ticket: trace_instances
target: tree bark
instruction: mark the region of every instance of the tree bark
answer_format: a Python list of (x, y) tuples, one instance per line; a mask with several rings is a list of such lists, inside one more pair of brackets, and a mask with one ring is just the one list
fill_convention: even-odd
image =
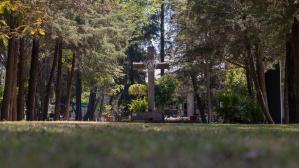
[(72, 86), (73, 80), (74, 72), (76, 61), (76, 57), (75, 53), (73, 53), (72, 64), (71, 69), (69, 73), (69, 76), (67, 84), (67, 89), (66, 104), (64, 115), (64, 120), (69, 120), (69, 111), (71, 99), (72, 90)]
[(256, 50), (255, 57), (256, 57), (255, 59), (252, 53), (251, 55), (251, 48), (248, 44), (247, 49), (250, 69), (251, 75), (252, 78), (256, 89), (258, 100), (259, 103), (262, 109), (264, 115), (266, 119), (269, 124), (274, 124), (274, 122), (270, 114), (268, 104), (266, 88), (265, 83), (265, 77), (264, 68), (261, 51), (259, 44), (256, 44)]
[(11, 95), (10, 105), (11, 103), (10, 109), (11, 113), (10, 118), (11, 121), (17, 121), (17, 79), (18, 73), (17, 69), (18, 61), (18, 55), (19, 53), (17, 52), (19, 48), (19, 40), (16, 40), (15, 43), (15, 49), (16, 49), (15, 53), (14, 64), (13, 62), (15, 68), (13, 70), (13, 76), (12, 85), (11, 92), (10, 90), (12, 97)]
[(77, 71), (76, 87), (76, 119), (77, 121), (81, 121), (82, 119), (81, 101), (82, 93), (82, 86), (81, 73), (79, 69)]
[[(8, 52), (6, 66), (6, 74), (5, 81), (4, 92), (1, 110), (1, 120), (6, 120), (6, 121), (10, 120), (12, 114), (11, 107), (12, 106), (11, 102), (12, 98), (12, 94), (11, 92), (13, 88), (12, 83), (13, 85), (14, 75), (14, 69), (16, 69), (15, 61), (17, 53), (16, 52), (16, 39), (17, 38), (13, 37), (9, 39), (8, 44)], [(8, 24), (12, 31), (16, 26), (16, 20), (13, 15), (10, 15), (9, 17)]]
[(94, 115), (96, 108), (96, 89), (91, 89), (90, 92), (89, 100), (88, 109), (86, 115), (84, 117), (84, 121), (94, 121), (95, 119), (95, 113)]
[(24, 119), (24, 115), (25, 97), (25, 79), (26, 81), (25, 72), (25, 43), (23, 38), (21, 40), (20, 38), (19, 55), (18, 72), (18, 89), (17, 106), (17, 120), (19, 121)]
[(248, 67), (248, 63), (245, 69), (246, 73), (247, 89), (249, 97), (254, 98), (254, 94), (253, 87), (252, 79), (250, 73), (251, 75), (250, 68)]
[(60, 120), (61, 103), (61, 85), (62, 69), (62, 41), (60, 41), (58, 56), (58, 62), (57, 77), (56, 82), (55, 99), (55, 110), (54, 119), (55, 121)]
[(27, 120), (32, 121), (35, 119), (35, 112), (36, 94), (37, 80), (38, 70), (39, 52), (39, 43), (38, 39), (34, 38), (33, 41), (32, 53), (31, 60), (30, 74), (28, 90), (27, 107), (27, 112), (26, 117), (27, 115)]
[(55, 70), (57, 65), (58, 53), (60, 49), (60, 41), (58, 40), (56, 40), (56, 42), (54, 54), (52, 65), (52, 66), (48, 82), (46, 88), (46, 92), (44, 100), (43, 116), (43, 120), (47, 120), (48, 116), (49, 104), (50, 97), (51, 95), (52, 85), (55, 73)]
[[(161, 45), (160, 43), (161, 47), (160, 52), (161, 58), (161, 62), (164, 62), (165, 60), (165, 4), (166, 3), (162, 2), (161, 9), (161, 17), (160, 15), (161, 23), (160, 27), (161, 35)], [(161, 76), (164, 76), (165, 72), (165, 70), (163, 69), (161, 69)]]
[(213, 110), (212, 100), (211, 85), (211, 65), (212, 64), (208, 63), (206, 65), (206, 84), (207, 92), (208, 108), (208, 122), (210, 123), (212, 119), (212, 115), (211, 117)]
[(50, 68), (50, 59), (46, 57), (44, 57), (39, 61), (38, 72), (38, 80), (36, 101), (37, 99), (36, 106), (36, 119), (40, 121), (43, 121), (44, 99), (46, 93), (46, 89), (48, 78), (49, 75), (47, 75)]
[(195, 75), (191, 75), (191, 78), (193, 87), (195, 94), (195, 96), (197, 103), (198, 108), (200, 112), (201, 119), (203, 123), (207, 123), (207, 121), (204, 110), (203, 103), (200, 97), (199, 92), (199, 88), (197, 84), (197, 80)]
[(286, 83), (287, 89), (288, 89), (286, 93), (288, 102), (287, 102), (289, 114), (288, 112), (288, 118), (290, 123), (299, 123), (299, 110), (298, 106), (299, 102), (299, 54), (299, 23), (297, 18), (295, 16), (290, 38), (287, 41), (287, 48), (286, 69)]
[(100, 119), (101, 118), (104, 108), (105, 93), (104, 89), (102, 89), (102, 90), (100, 100), (99, 114)]
[(290, 114), (289, 103), (291, 103), (289, 99), (290, 98), (289, 91), (292, 91), (291, 87), (292, 87), (292, 79), (291, 73), (293, 73), (293, 68), (292, 70), (293, 65), (292, 58), (292, 41), (291, 34), (289, 34), (287, 35), (286, 44), (286, 56), (285, 73), (285, 81), (284, 88), (285, 92), (284, 97), (284, 113), (285, 111), (284, 118), (284, 122), (287, 124), (291, 123), (290, 122)]

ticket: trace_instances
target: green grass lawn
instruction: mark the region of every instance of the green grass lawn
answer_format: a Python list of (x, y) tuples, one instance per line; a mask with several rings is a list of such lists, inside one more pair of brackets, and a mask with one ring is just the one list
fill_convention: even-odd
[(19, 122), (21, 123), (0, 123), (0, 168), (49, 167), (49, 168), (58, 167), (72, 168), (81, 167), (112, 167), (127, 167), (129, 168), (136, 167), (225, 167), (229, 168), (234, 167), (266, 167), (272, 168), (299, 167), (299, 126), (235, 125), (211, 125), (189, 124), (137, 124), (115, 123), (31, 123)]

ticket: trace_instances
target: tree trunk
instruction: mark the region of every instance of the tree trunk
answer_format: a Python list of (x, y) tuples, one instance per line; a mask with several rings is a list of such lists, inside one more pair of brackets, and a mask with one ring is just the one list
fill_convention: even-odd
[[(5, 81), (4, 92), (1, 110), (1, 120), (6, 120), (6, 121), (10, 120), (12, 113), (11, 108), (12, 104), (11, 103), (12, 97), (12, 93), (14, 78), (14, 69), (16, 69), (17, 65), (15, 65), (15, 60), (17, 56), (16, 49), (16, 41), (15, 37), (13, 37), (9, 39), (8, 44), (8, 52), (6, 66), (6, 74)], [(13, 15), (10, 15), (9, 17), (8, 24), (12, 31), (17, 25), (16, 20)]]
[(5, 120), (8, 121), (10, 117), (10, 111), (11, 101), (10, 101), (12, 96), (11, 92), (13, 80), (13, 70), (15, 67), (14, 63), (15, 55), (16, 54), (15, 51), (16, 51), (15, 46), (15, 38), (11, 38), (10, 40), (9, 38), (8, 51), (8, 55), (6, 69), (5, 85), (1, 111), (1, 120)]
[(105, 93), (104, 88), (101, 93), (100, 101), (99, 114), (100, 119), (101, 118), (104, 108), (104, 107)]
[(247, 89), (249, 97), (254, 98), (254, 94), (253, 87), (252, 79), (250, 74), (251, 74), (250, 70), (248, 66), (247, 65), (245, 69), (246, 73), (246, 77), (247, 85)]
[(292, 58), (292, 41), (291, 34), (289, 34), (287, 35), (286, 46), (286, 51), (285, 76), (285, 81), (284, 88), (285, 92), (284, 97), (284, 112), (285, 112), (284, 116), (284, 120), (285, 124), (289, 124), (290, 122), (290, 118), (289, 113), (290, 115), (289, 103), (291, 103), (289, 100), (290, 97), (289, 92), (290, 91), (292, 91), (291, 86), (292, 88), (292, 77), (291, 73), (293, 73), (293, 68), (292, 70), (293, 65)]
[(7, 122), (10, 118), (10, 111), (11, 101), (10, 101), (12, 96), (11, 92), (13, 80), (13, 73), (15, 49), (15, 38), (11, 38), (10, 40), (9, 38), (8, 51), (6, 70), (5, 84), (4, 93), (2, 104), (1, 115), (1, 120), (6, 120)]
[(54, 119), (55, 121), (60, 120), (61, 103), (61, 86), (62, 70), (62, 41), (60, 41), (59, 49), (58, 54), (58, 62), (57, 77), (56, 82), (55, 99), (55, 110)]
[(286, 69), (286, 78), (287, 84), (286, 82), (287, 89), (288, 89), (286, 93), (288, 102), (288, 108), (289, 114), (288, 112), (289, 122), (292, 123), (299, 123), (299, 110), (298, 106), (299, 102), (299, 54), (299, 23), (297, 18), (294, 18), (294, 22), (293, 24), (291, 37), (289, 38), (287, 46), (287, 50)]
[[(160, 27), (161, 35), (161, 45), (160, 43), (161, 47), (160, 53), (161, 57), (161, 62), (164, 62), (165, 60), (164, 61), (165, 57), (165, 4), (166, 3), (162, 2), (161, 9), (161, 17), (160, 15), (161, 23)], [(163, 69), (161, 69), (161, 76), (163, 76), (165, 72), (165, 70)]]
[(79, 69), (77, 71), (76, 87), (76, 121), (81, 121), (82, 119), (81, 101), (82, 93), (82, 86), (81, 73)]
[(60, 41), (58, 40), (56, 40), (56, 42), (54, 54), (52, 65), (52, 66), (49, 79), (46, 87), (46, 94), (44, 100), (43, 118), (43, 120), (47, 120), (48, 116), (49, 105), (49, 101), (51, 96), (52, 85), (55, 73), (56, 65), (57, 65), (58, 53), (60, 49)]
[(196, 76), (192, 75), (191, 74), (191, 78), (194, 91), (196, 100), (197, 102), (198, 110), (199, 108), (201, 118), (203, 123), (207, 123), (207, 121), (204, 110), (203, 103), (200, 97), (199, 92), (199, 88), (197, 84), (197, 81)]
[(50, 59), (47, 57), (43, 57), (39, 64), (38, 77), (39, 77), (38, 80), (37, 90), (36, 115), (37, 120), (42, 121), (44, 120), (43, 116), (44, 108), (44, 100), (46, 93), (46, 88), (48, 80), (48, 72), (50, 68)]
[(267, 122), (270, 124), (274, 124), (274, 122), (270, 114), (268, 104), (266, 88), (265, 83), (265, 77), (264, 68), (261, 51), (259, 44), (256, 44), (256, 51), (255, 55), (256, 57), (255, 59), (252, 53), (251, 55), (251, 47), (249, 46), (247, 47), (249, 60), (249, 63), (251, 75), (252, 78), (256, 89), (258, 100), (259, 103), (262, 109), (263, 113), (266, 118)]
[(90, 92), (89, 100), (88, 109), (86, 115), (84, 117), (84, 121), (94, 121), (95, 119), (95, 113), (94, 115), (96, 108), (96, 89), (91, 89)]
[(11, 92), (12, 98), (11, 96), (10, 105), (11, 103), (10, 109), (11, 113), (10, 118), (11, 121), (17, 121), (17, 79), (18, 73), (17, 69), (18, 61), (18, 55), (19, 53), (17, 52), (19, 48), (19, 40), (16, 40), (15, 43), (15, 50), (16, 48), (15, 54), (14, 63), (13, 63), (15, 67), (13, 70), (13, 76)]
[(208, 63), (206, 65), (206, 84), (207, 92), (208, 108), (208, 121), (209, 123), (212, 122), (212, 115), (213, 109), (212, 100), (211, 85), (211, 65), (212, 64)]
[(35, 112), (36, 94), (37, 80), (38, 70), (39, 52), (39, 43), (38, 39), (34, 38), (33, 41), (32, 53), (31, 60), (30, 74), (29, 81), (28, 91), (27, 106), (27, 120), (32, 121), (35, 119)]
[(69, 76), (67, 84), (67, 89), (66, 104), (64, 116), (64, 120), (69, 120), (69, 111), (71, 99), (72, 90), (72, 86), (73, 80), (74, 72), (76, 61), (76, 57), (75, 53), (73, 53), (72, 66), (70, 72), (69, 71)]
[(24, 119), (24, 115), (25, 99), (25, 79), (26, 81), (25, 72), (25, 43), (23, 38), (21, 40), (20, 38), (19, 55), (18, 72), (18, 89), (17, 106), (17, 120), (19, 121)]

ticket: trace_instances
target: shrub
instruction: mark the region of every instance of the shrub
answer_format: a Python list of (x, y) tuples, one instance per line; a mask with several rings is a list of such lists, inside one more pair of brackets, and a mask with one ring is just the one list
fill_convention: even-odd
[(134, 100), (130, 103), (132, 104), (129, 104), (129, 108), (130, 112), (141, 113), (143, 113), (147, 111), (148, 107), (148, 103), (146, 99), (145, 98), (139, 99), (141, 98)]
[(217, 114), (223, 118), (225, 123), (258, 123), (263, 122), (263, 116), (261, 110), (255, 100), (251, 97), (248, 94), (246, 86), (247, 85), (246, 80), (246, 76), (244, 70), (240, 68), (232, 68), (227, 71), (226, 76), (226, 82), (225, 80), (226, 87), (224, 91), (218, 95), (218, 101)]
[(156, 84), (156, 94), (155, 96), (157, 105), (161, 107), (162, 107), (172, 102), (174, 96), (173, 96), (179, 83), (177, 79), (173, 76), (169, 75), (165, 75), (158, 80)]
[(218, 101), (217, 114), (223, 117), (225, 123), (258, 123), (263, 121), (263, 116), (259, 107), (255, 101), (247, 95), (243, 95), (236, 91), (236, 92), (223, 93), (218, 97)]
[(130, 86), (128, 91), (129, 93), (129, 95), (134, 96), (139, 98), (143, 96), (146, 96), (147, 94), (147, 86), (142, 84), (135, 84)]

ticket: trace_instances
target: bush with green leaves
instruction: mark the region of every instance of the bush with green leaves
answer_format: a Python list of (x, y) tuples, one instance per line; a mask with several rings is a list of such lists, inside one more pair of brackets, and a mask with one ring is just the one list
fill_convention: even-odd
[(174, 76), (170, 75), (166, 75), (157, 80), (156, 85), (156, 94), (155, 96), (157, 105), (162, 108), (166, 105), (172, 102), (174, 97), (175, 96), (173, 96), (177, 88), (179, 83), (177, 79)]
[(148, 102), (146, 98), (138, 98), (140, 99), (133, 100), (129, 105), (129, 109), (131, 113), (145, 113), (147, 111), (148, 107)]
[(142, 97), (147, 95), (147, 86), (142, 84), (135, 84), (130, 86), (128, 91), (129, 93), (129, 95), (134, 96), (138, 98)]
[(221, 94), (218, 98), (218, 102), (217, 113), (220, 116), (222, 116), (225, 123), (259, 123), (263, 121), (263, 116), (259, 107), (257, 103), (251, 98), (249, 96), (240, 94), (238, 91), (234, 91), (236, 92), (225, 92)]
[(218, 95), (217, 102), (218, 100), (217, 115), (223, 117), (224, 123), (259, 123), (263, 122), (263, 116), (260, 108), (257, 103), (253, 98), (248, 95), (247, 89), (246, 76), (244, 70), (240, 68), (231, 68), (227, 71), (226, 78), (226, 82), (225, 80), (226, 87), (224, 91)]

